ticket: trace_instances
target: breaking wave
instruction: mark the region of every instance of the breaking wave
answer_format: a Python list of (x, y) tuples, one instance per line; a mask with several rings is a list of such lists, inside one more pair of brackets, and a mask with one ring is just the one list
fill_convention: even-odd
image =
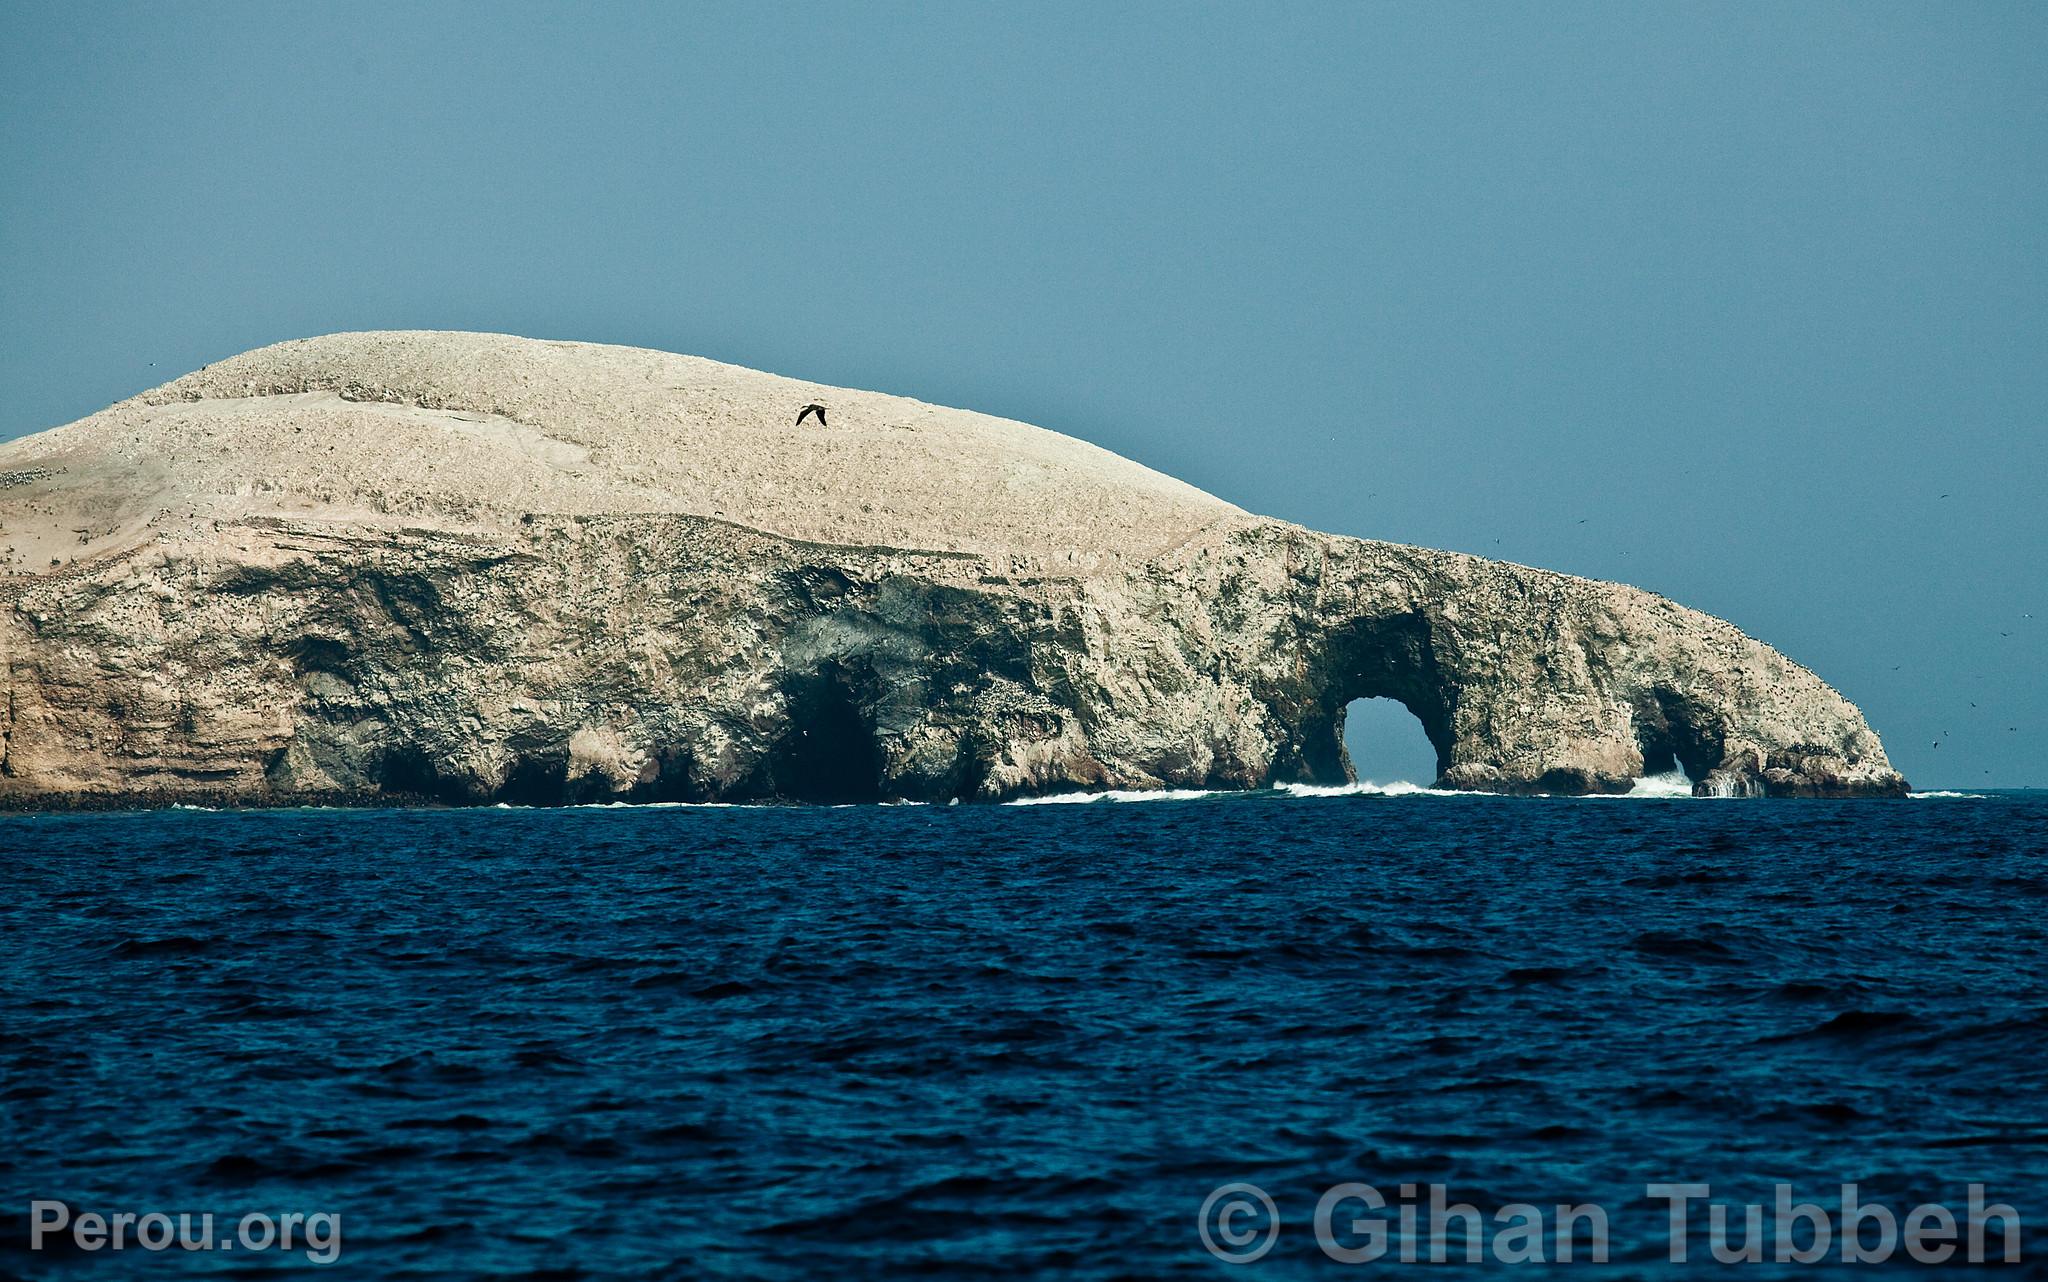
[(1014, 799), (1003, 804), (1015, 806), (1058, 804), (1080, 804), (1100, 802), (1129, 802), (1194, 800), (1223, 794), (1213, 790), (1164, 789), (1160, 790), (1109, 790), (1094, 792), (1061, 793)]
[(1444, 796), (1465, 795), (1449, 790), (1437, 789), (1407, 781), (1396, 780), (1385, 783), (1365, 780), (1343, 785), (1313, 785), (1290, 783), (1278, 784), (1274, 790), (1295, 797), (1383, 796), (1389, 797), (1419, 795)]
[[(1438, 788), (1405, 780), (1379, 781), (1363, 780), (1343, 785), (1319, 785), (1299, 783), (1279, 783), (1268, 789), (1229, 790), (1173, 789), (1145, 790), (1120, 789), (1090, 792), (1073, 792), (1018, 798), (1003, 804), (1015, 806), (1122, 802), (1265, 798), (1321, 799), (1347, 797), (1476, 797), (1490, 794)], [(1589, 794), (1587, 799), (1693, 799), (1693, 783), (1681, 770), (1638, 779), (1630, 792), (1615, 794)], [(1919, 795), (1963, 795), (1967, 794), (1914, 794)]]
[(1672, 771), (1663, 774), (1640, 777), (1626, 797), (1673, 798), (1690, 798), (1694, 796), (1692, 782), (1683, 771)]

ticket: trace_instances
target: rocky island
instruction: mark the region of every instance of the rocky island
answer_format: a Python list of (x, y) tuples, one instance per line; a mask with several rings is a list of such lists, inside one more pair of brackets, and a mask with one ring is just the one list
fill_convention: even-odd
[(1341, 729), (1351, 699), (1390, 696), (1417, 715), (1437, 753), (1440, 787), (1511, 793), (1625, 792), (1640, 776), (1682, 767), (1702, 794), (1886, 797), (1906, 789), (1859, 711), (1815, 675), (1729, 624), (1640, 590), (1449, 552), (1329, 535), (1256, 515), (1100, 448), (1022, 423), (655, 351), (471, 333), (384, 332), (289, 341), (215, 364), (69, 425), (0, 445), (0, 806), (47, 808), (146, 804), (971, 799), (1106, 788), (1246, 788), (1352, 778)]

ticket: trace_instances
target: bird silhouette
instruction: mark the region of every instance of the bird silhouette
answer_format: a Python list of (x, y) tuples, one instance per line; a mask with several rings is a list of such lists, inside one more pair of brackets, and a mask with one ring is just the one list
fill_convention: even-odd
[(796, 421), (798, 427), (802, 427), (807, 417), (815, 414), (821, 428), (827, 426), (826, 415), (826, 407), (816, 403), (811, 403), (802, 407)]

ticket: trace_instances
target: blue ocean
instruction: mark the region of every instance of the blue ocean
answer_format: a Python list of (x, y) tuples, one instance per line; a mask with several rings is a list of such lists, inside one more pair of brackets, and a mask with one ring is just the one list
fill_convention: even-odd
[[(2017, 1213), (2021, 1263), (1974, 1274), (2041, 1276), (2048, 1253), (2048, 793), (1988, 793), (1855, 802), (1445, 796), (1397, 789), (1197, 796), (1052, 805), (122, 813), (0, 816), (0, 1188), (7, 1192), (0, 1274), (29, 1278), (297, 1274), (373, 1278), (1272, 1278), (1530, 1271), (1466, 1251), (1506, 1204), (1599, 1204), (1612, 1221), (1607, 1263), (1544, 1267), (1596, 1277), (1813, 1276), (1841, 1267), (1839, 1246), (1819, 1265), (1713, 1262), (1704, 1225), (1712, 1202), (1736, 1225), (1779, 1184), (1832, 1211), (1846, 1182), (1900, 1217), (1919, 1203), (1964, 1210), (1972, 1188)], [(331, 1215), (336, 1249), (86, 1250), (69, 1236), (29, 1250), (34, 1218), (124, 1212)], [(1348, 1250), (1369, 1238), (1434, 1187), (1483, 1213), (1421, 1244), (1419, 1261), (1340, 1265), (1314, 1225), (1325, 1192), (1345, 1183), (1376, 1189), (1387, 1210), (1351, 1197), (1331, 1223)], [(1687, 1263), (1672, 1262), (1660, 1184), (1700, 1184)], [(1249, 1184), (1271, 1201), (1226, 1214), (1211, 1195)]]

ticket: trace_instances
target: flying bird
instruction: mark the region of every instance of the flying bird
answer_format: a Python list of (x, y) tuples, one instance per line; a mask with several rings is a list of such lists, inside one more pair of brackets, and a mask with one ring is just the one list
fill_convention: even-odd
[(816, 403), (807, 404), (801, 408), (796, 423), (797, 427), (802, 427), (807, 417), (815, 414), (821, 428), (827, 426), (826, 417), (826, 407)]

